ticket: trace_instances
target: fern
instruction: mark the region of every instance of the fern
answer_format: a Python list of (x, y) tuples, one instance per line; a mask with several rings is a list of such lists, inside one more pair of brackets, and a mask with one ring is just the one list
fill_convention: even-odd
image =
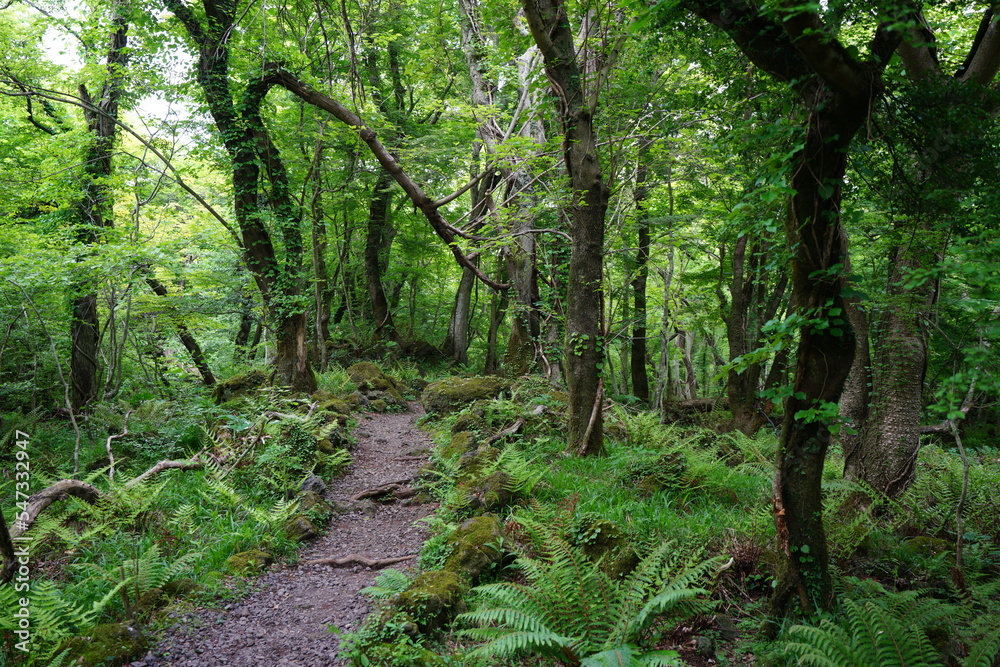
[(29, 664), (43, 663), (53, 660), (58, 647), (62, 641), (94, 626), (103, 610), (125, 584), (120, 582), (100, 599), (91, 603), (89, 607), (76, 605), (66, 599), (66, 594), (50, 581), (40, 580), (32, 583), (29, 593), (17, 593), (12, 586), (0, 587), (0, 631), (13, 631), (18, 629), (19, 620), (14, 614), (20, 607), (20, 597), (26, 597), (30, 600), (31, 648)]
[(171, 561), (161, 557), (159, 547), (153, 543), (142, 555), (135, 559), (118, 564), (114, 564), (109, 568), (105, 569), (94, 563), (81, 563), (74, 566), (78, 570), (91, 573), (114, 585), (120, 582), (129, 583), (129, 589), (137, 599), (147, 591), (160, 588), (190, 569), (190, 564), (202, 554), (198, 552), (191, 552)]
[(405, 574), (397, 570), (389, 568), (383, 571), (376, 576), (374, 585), (365, 588), (360, 591), (363, 594), (378, 600), (386, 600), (397, 594), (406, 590), (409, 586), (411, 582), (409, 577)]
[[(799, 665), (818, 667), (855, 667), (862, 665), (873, 667), (939, 667), (945, 664), (927, 637), (926, 629), (948, 622), (955, 614), (954, 608), (931, 598), (920, 598), (914, 591), (881, 598), (857, 601), (845, 600), (839, 622), (826, 619), (817, 626), (796, 625), (789, 630), (789, 636), (794, 640), (785, 645), (786, 652), (794, 657)], [(973, 646), (969, 656), (962, 663), (963, 667), (989, 667), (1000, 648), (1000, 633), (995, 633)]]
[(483, 601), (479, 609), (460, 615), (458, 620), (480, 626), (465, 630), (459, 634), (487, 643), (473, 651), (471, 655), (507, 658), (530, 653), (551, 656), (571, 665), (580, 665), (588, 655), (594, 658), (590, 665), (611, 664), (600, 661), (632, 655), (625, 664), (677, 664), (673, 656), (651, 654), (646, 662), (637, 662), (640, 656), (630, 647), (658, 616), (665, 614), (688, 614), (708, 608), (708, 604), (695, 600), (707, 591), (692, 586), (718, 565), (718, 558), (676, 575), (670, 556), (673, 546), (667, 543), (646, 558), (630, 576), (619, 582), (604, 573), (578, 549), (567, 543), (550, 526), (528, 525), (529, 529), (540, 536), (542, 558), (520, 557), (518, 563), (529, 585), (509, 583), (488, 584), (474, 589)]

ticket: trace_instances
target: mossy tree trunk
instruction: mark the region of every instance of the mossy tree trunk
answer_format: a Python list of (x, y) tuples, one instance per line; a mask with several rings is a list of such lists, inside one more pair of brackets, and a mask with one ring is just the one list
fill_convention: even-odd
[(792, 187), (794, 192), (785, 227), (788, 245), (792, 252), (791, 283), (793, 308), (800, 321), (792, 398), (787, 399), (773, 490), (773, 511), (780, 545), (785, 557), (772, 599), (774, 614), (787, 615), (795, 599), (806, 612), (831, 609), (833, 594), (822, 514), (822, 471), (838, 402), (854, 356), (854, 338), (844, 314), (843, 273), (847, 249), (841, 226), (840, 205), (848, 148), (882, 90), (881, 73), (899, 42), (899, 35), (887, 29), (903, 16), (885, 17), (869, 47), (870, 61), (858, 62), (827, 29), (818, 15), (792, 3), (778, 17), (742, 0), (724, 2), (688, 0), (685, 4), (698, 15), (724, 30), (757, 66), (792, 86), (804, 103), (806, 115), (804, 145), (794, 156)]
[(568, 423), (568, 450), (581, 455), (593, 455), (603, 451), (603, 389), (601, 376), (605, 353), (603, 303), (603, 253), (606, 213), (610, 196), (597, 153), (597, 140), (594, 122), (598, 84), (592, 80), (587, 90), (584, 73), (577, 60), (577, 51), (563, 0), (521, 0), (532, 37), (543, 56), (546, 73), (555, 96), (564, 134), (564, 162), (570, 181), (571, 250), (567, 298), (565, 363), (569, 396)]

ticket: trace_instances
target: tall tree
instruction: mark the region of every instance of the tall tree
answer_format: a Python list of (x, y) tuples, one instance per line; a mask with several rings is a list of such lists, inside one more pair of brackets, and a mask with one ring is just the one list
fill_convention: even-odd
[[(112, 4), (112, 30), (105, 63), (106, 78), (96, 96), (91, 94), (83, 83), (79, 89), (84, 105), (84, 113), (91, 136), (86, 151), (82, 184), (82, 195), (78, 205), (78, 221), (76, 227), (76, 240), (86, 246), (100, 242), (104, 230), (114, 225), (109, 179), (112, 173), (119, 107), (124, 88), (128, 56), (127, 43), (128, 26), (121, 3)], [(96, 399), (99, 391), (98, 368), (100, 328), (95, 286), (86, 281), (77, 287), (78, 292), (72, 298), (70, 326), (71, 342), (70, 372), (73, 408), (80, 409)]]
[[(884, 140), (890, 144), (893, 157), (881, 190), (895, 216), (884, 236), (888, 242), (888, 262), (884, 299), (852, 311), (865, 336), (858, 336), (859, 348), (853, 372), (857, 389), (843, 410), (854, 420), (861, 432), (844, 440), (845, 476), (862, 480), (872, 488), (891, 497), (900, 494), (914, 478), (929, 352), (928, 322), (939, 294), (939, 281), (933, 277), (962, 218), (962, 198), (982, 176), (975, 163), (983, 157), (982, 139), (1000, 107), (995, 91), (990, 90), (1000, 68), (1000, 25), (993, 5), (985, 9), (969, 51), (955, 73), (945, 73), (932, 27), (922, 14), (916, 15), (898, 49), (906, 80), (895, 92), (893, 103), (884, 105)], [(953, 16), (951, 23), (966, 20), (961, 16)]]
[(785, 224), (787, 242), (792, 251), (791, 289), (798, 340), (792, 397), (787, 398), (774, 483), (773, 513), (785, 561), (772, 598), (774, 613), (784, 615), (795, 598), (804, 610), (829, 609), (834, 600), (822, 517), (822, 471), (831, 436), (830, 406), (837, 406), (854, 354), (854, 337), (844, 317), (843, 276), (846, 248), (841, 227), (840, 204), (849, 146), (884, 88), (880, 77), (900, 38), (887, 27), (897, 23), (898, 15), (880, 24), (869, 47), (869, 61), (858, 61), (829, 30), (816, 12), (795, 2), (780, 2), (771, 10), (743, 0), (690, 0), (684, 4), (707, 21), (723, 29), (742, 52), (760, 68), (792, 87), (805, 107), (806, 117), (802, 147), (793, 157), (796, 164), (791, 183), (794, 193)]
[[(286, 169), (259, 115), (259, 106), (267, 89), (258, 76), (251, 84), (240, 104), (234, 100), (229, 47), (240, 14), (237, 0), (203, 0), (203, 16), (197, 16), (193, 8), (178, 0), (164, 0), (165, 6), (181, 23), (197, 51), (197, 80), (229, 158), (233, 187), (234, 209), (247, 264), (261, 293), (265, 306), (277, 329), (277, 350), (273, 381), (297, 391), (313, 392), (317, 385), (308, 357), (308, 326), (302, 294), (302, 265), (303, 244), (298, 215), (292, 204)], [(262, 167), (272, 185), (267, 200), (284, 246), (283, 256), (280, 261), (266, 223), (267, 213), (262, 206), (261, 177)]]

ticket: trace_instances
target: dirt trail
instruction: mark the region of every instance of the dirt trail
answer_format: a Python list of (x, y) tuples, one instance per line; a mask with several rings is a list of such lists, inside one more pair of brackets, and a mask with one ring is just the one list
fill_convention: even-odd
[[(243, 600), (226, 605), (224, 610), (201, 609), (179, 617), (177, 622), (142, 660), (131, 663), (133, 667), (205, 667), (209, 666), (248, 667), (266, 666), (309, 667), (347, 664), (338, 657), (339, 638), (327, 628), (332, 625), (343, 631), (355, 630), (372, 605), (358, 591), (373, 583), (377, 572), (360, 566), (337, 568), (321, 565), (299, 565), (273, 568), (259, 579), (253, 592)], [(415, 403), (409, 413), (364, 416), (354, 433), (357, 443), (348, 475), (332, 482), (324, 496), (330, 501), (346, 501), (365, 489), (411, 477), (427, 458), (412, 455), (431, 446), (428, 437), (413, 425), (422, 412)], [(406, 507), (399, 502), (388, 505), (367, 504), (367, 510), (333, 517), (327, 533), (301, 551), (301, 562), (317, 558), (359, 555), (374, 559), (416, 554), (425, 539), (425, 527), (413, 522), (433, 512), (434, 505)], [(395, 566), (404, 569), (408, 562)]]

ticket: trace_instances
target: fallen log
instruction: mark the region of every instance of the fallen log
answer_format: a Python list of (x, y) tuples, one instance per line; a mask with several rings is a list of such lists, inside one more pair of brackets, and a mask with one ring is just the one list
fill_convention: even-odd
[(73, 496), (92, 504), (99, 499), (102, 494), (98, 489), (91, 485), (77, 480), (66, 479), (55, 483), (28, 498), (26, 509), (17, 515), (10, 533), (12, 538), (17, 538), (24, 534), (37, 518), (40, 513), (50, 505), (69, 496)]
[[(95, 486), (77, 480), (63, 479), (28, 497), (26, 509), (18, 514), (10, 531), (11, 538), (17, 538), (26, 533), (42, 511), (52, 504), (69, 496), (73, 496), (92, 504), (104, 495)], [(171, 461), (164, 460), (125, 484), (123, 488), (131, 488), (167, 469), (191, 470), (201, 468), (204, 464), (198, 461), (190, 460)]]
[(328, 565), (332, 567), (346, 567), (354, 565), (360, 565), (374, 569), (380, 569), (395, 564), (416, 558), (419, 554), (412, 554), (406, 556), (381, 559), (372, 559), (358, 555), (352, 555), (341, 557), (322, 558), (306, 561), (304, 565)]

